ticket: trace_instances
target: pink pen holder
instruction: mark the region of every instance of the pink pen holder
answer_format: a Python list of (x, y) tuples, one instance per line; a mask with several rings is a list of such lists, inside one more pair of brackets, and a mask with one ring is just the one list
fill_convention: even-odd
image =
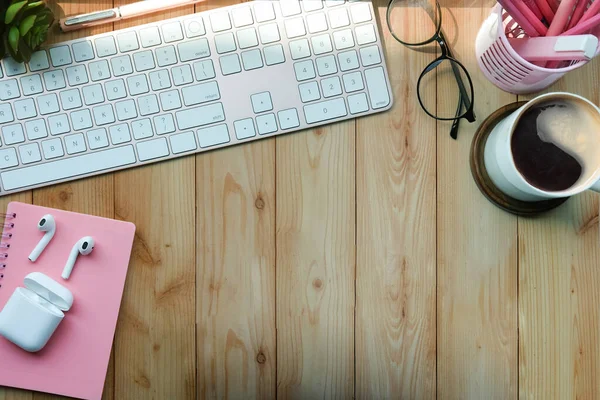
[[(521, 37), (525, 34), (515, 21), (502, 8), (498, 3), (492, 10), (491, 14), (484, 22), (476, 38), (476, 54), (479, 66), (487, 79), (502, 90), (516, 94), (533, 93), (548, 87), (568, 72), (585, 65), (588, 61), (572, 61), (568, 66), (561, 68), (544, 68), (523, 59), (510, 45), (507, 36), (514, 37)], [(600, 54), (600, 44), (595, 54)]]

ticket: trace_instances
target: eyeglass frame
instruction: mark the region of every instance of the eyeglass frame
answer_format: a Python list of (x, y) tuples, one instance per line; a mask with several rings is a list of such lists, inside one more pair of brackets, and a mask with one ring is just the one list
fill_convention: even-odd
[[(474, 98), (474, 92), (472, 80), (465, 66), (455, 58), (441, 28), (442, 24), (442, 16), (441, 7), (438, 0), (435, 1), (437, 13), (437, 21), (436, 32), (431, 38), (419, 43), (409, 43), (398, 38), (391, 26), (390, 16), (392, 3), (399, 0), (389, 0), (386, 12), (386, 22), (391, 35), (400, 43), (410, 48), (422, 46), (435, 42), (441, 47), (441, 55), (427, 65), (421, 73), (417, 82), (417, 95), (421, 108), (431, 117), (437, 120), (444, 121), (454, 121), (451, 128), (450, 135), (453, 139), (457, 139), (458, 134), (459, 122), (463, 118), (472, 123), (476, 120), (473, 108)], [(458, 104), (456, 113), (454, 118), (444, 118), (436, 116), (429, 112), (425, 106), (421, 97), (419, 88), (422, 80), (426, 74), (436, 68), (439, 64), (446, 60), (451, 61), (452, 65), (453, 73), (460, 91)], [(455, 64), (461, 67), (465, 74), (470, 86), (471, 98), (468, 97), (462, 77)], [(460, 114), (464, 104), (466, 110), (464, 114)]]

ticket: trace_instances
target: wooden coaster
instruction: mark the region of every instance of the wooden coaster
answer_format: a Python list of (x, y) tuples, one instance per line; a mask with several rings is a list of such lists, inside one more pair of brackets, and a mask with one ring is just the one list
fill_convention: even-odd
[(481, 125), (476, 132), (473, 139), (470, 154), (470, 166), (473, 177), (478, 187), (482, 193), (487, 199), (500, 208), (508, 212), (521, 216), (533, 216), (553, 209), (564, 203), (568, 198), (563, 198), (532, 202), (528, 202), (515, 199), (505, 194), (497, 188), (489, 176), (485, 167), (484, 160), (484, 151), (485, 145), (490, 134), (497, 123), (527, 102), (515, 102), (499, 109), (490, 115)]

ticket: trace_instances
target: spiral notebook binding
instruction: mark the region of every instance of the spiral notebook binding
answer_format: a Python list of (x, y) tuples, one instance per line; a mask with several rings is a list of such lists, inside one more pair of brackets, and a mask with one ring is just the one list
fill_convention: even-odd
[(16, 213), (0, 213), (0, 218), (4, 218), (4, 222), (3, 224), (4, 230), (2, 233), (0, 243), (0, 288), (2, 288), (1, 278), (4, 278), (4, 270), (7, 265), (5, 261), (8, 257), (8, 251), (11, 245), (10, 242), (13, 236), (11, 232), (6, 231), (14, 228), (15, 224), (13, 221), (16, 219)]

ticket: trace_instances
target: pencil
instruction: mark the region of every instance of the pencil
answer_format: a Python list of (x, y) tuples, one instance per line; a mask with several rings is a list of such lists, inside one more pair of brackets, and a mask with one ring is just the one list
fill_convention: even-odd
[(586, 5), (588, 4), (588, 0), (579, 0), (572, 15), (569, 23), (567, 27), (567, 29), (571, 29), (572, 28), (579, 22), (583, 15), (586, 10)]
[(524, 0), (524, 2), (527, 6), (535, 15), (537, 19), (542, 20), (543, 16), (542, 12), (541, 11), (534, 0)]
[(538, 7), (542, 13), (544, 17), (549, 24), (553, 22), (554, 16), (554, 12), (546, 0), (535, 0), (536, 3)]
[(595, 0), (583, 15), (580, 20), (580, 22), (584, 22), (590, 19), (600, 12), (600, 1), (596, 0)]
[(598, 14), (585, 21), (580, 21), (576, 26), (569, 30), (565, 31), (562, 35), (577, 35), (584, 34), (593, 29), (600, 27), (600, 14)]
[[(540, 36), (540, 34), (530, 22), (523, 15), (511, 0), (498, 0), (498, 3), (509, 13), (512, 18), (525, 32), (528, 36), (533, 37)], [(518, 3), (523, 0), (517, 0)]]
[(547, 31), (547, 36), (557, 36), (561, 34), (565, 29), (568, 24), (570, 15), (571, 15), (576, 4), (576, 0), (562, 0), (558, 9), (556, 13), (553, 21)]
[[(540, 35), (545, 36), (548, 30), (548, 29), (536, 16), (530, 8), (529, 9), (523, 1), (517, 0), (513, 3), (519, 11), (529, 22), (535, 29)], [(567, 0), (562, 0), (565, 1)]]

